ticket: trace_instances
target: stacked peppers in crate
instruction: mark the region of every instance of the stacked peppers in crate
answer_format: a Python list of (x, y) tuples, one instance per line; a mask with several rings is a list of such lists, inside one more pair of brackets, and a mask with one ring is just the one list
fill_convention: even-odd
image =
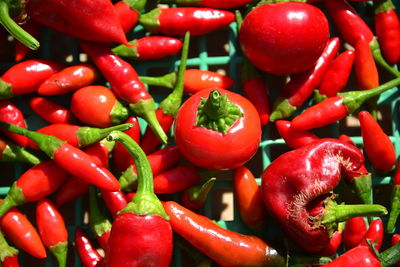
[[(398, 113), (400, 74), (397, 68), (400, 58), (400, 22), (392, 0), (357, 1), (335, 0), (308, 1), (240, 0), (161, 0), (166, 6), (155, 7), (153, 2), (144, 0), (125, 0), (113, 2), (108, 0), (82, 1), (29, 0), (0, 2), (0, 22), (15, 39), (15, 62), (5, 65), (0, 80), (0, 147), (2, 164), (13, 165), (23, 175), (15, 175), (15, 181), (1, 188), (4, 196), (0, 203), (0, 259), (2, 266), (32, 265), (31, 258), (45, 259), (49, 265), (53, 260), (46, 250), (50, 251), (60, 266), (344, 266), (357, 263), (361, 266), (396, 266), (400, 257), (399, 227), (400, 201), (400, 170), (397, 165), (399, 132), (389, 136), (379, 119), (380, 103), (392, 107), (391, 122), (398, 127)], [(235, 217), (233, 222), (212, 221), (210, 217), (214, 188), (228, 188), (234, 192)], [(51, 34), (73, 42), (73, 63), (50, 57), (48, 47), (62, 44), (49, 41)], [(207, 41), (216, 36), (229, 46), (228, 56), (208, 56)], [(349, 137), (337, 128), (352, 113), (357, 113), (359, 124), (358, 136)], [(82, 202), (89, 196), (89, 224), (84, 223)], [(230, 77), (207, 69), (219, 65), (228, 65)], [(64, 216), (68, 205), (74, 205), (75, 222)], [(29, 205), (36, 205), (35, 216), (24, 216), (19, 209), (30, 212)], [(150, 70), (162, 66), (164, 72), (154, 76)], [(89, 61), (80, 63), (79, 53), (86, 53)], [(229, 40), (225, 40), (218, 34), (229, 29)], [(28, 49), (38, 49), (40, 45), (45, 58)], [(387, 199), (381, 192), (383, 183), (387, 185)], [(277, 155), (274, 149), (278, 145), (286, 151)], [(314, 130), (322, 127), (329, 130), (322, 134)], [(197, 49), (201, 50), (198, 57), (189, 56)], [(281, 138), (275, 140), (276, 129)]]

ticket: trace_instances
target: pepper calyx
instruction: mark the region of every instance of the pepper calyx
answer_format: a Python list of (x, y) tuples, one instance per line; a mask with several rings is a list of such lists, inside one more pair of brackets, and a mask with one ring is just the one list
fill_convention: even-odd
[(12, 90), (12, 86), (11, 84), (4, 81), (5, 80), (0, 79), (0, 100), (6, 99), (10, 99), (10, 98), (14, 97), (14, 94)]
[(139, 76), (139, 79), (141, 82), (151, 86), (158, 86), (165, 87), (171, 89), (175, 86), (177, 78), (177, 73), (175, 72), (171, 72), (173, 73), (169, 73), (162, 76), (157, 77), (145, 76)]
[(8, 257), (12, 257), (18, 254), (19, 251), (13, 247), (12, 247), (9, 245), (8, 244), (2, 233), (0, 231), (0, 262), (2, 262)]
[(158, 8), (156, 8), (152, 10), (145, 14), (142, 14), (139, 18), (139, 23), (148, 31), (153, 33), (157, 32), (157, 27), (160, 26), (159, 17), (162, 11)]
[(112, 52), (118, 56), (123, 57), (127, 57), (136, 59), (137, 58), (140, 56), (137, 49), (137, 41), (135, 40), (129, 41), (129, 43), (134, 46), (129, 47), (122, 44), (112, 48)]
[(8, 211), (12, 208), (16, 206), (20, 205), (26, 202), (26, 200), (22, 189), (17, 186), (17, 182), (14, 182), (8, 192), (7, 195), (0, 204), (0, 218)]
[(65, 267), (66, 265), (67, 258), (68, 242), (59, 242), (59, 243), (53, 246), (50, 246), (49, 249), (53, 254), (56, 258), (58, 262), (60, 267)]
[(111, 132), (116, 130), (120, 131), (124, 131), (128, 130), (133, 127), (133, 123), (126, 123), (124, 124), (116, 125), (111, 127), (105, 128), (84, 127), (80, 127), (76, 134), (78, 138), (79, 142), (79, 146), (84, 146), (92, 144), (97, 142), (105, 138)]
[(113, 107), (110, 113), (110, 116), (112, 124), (115, 125), (120, 124), (127, 120), (127, 119), (129, 116), (129, 112), (127, 108), (122, 105), (118, 100)]
[(125, 171), (123, 171), (119, 179), (120, 187), (122, 191), (127, 192), (132, 192), (133, 190), (133, 188), (132, 187), (137, 185), (137, 174), (134, 172), (133, 167), (131, 164)]

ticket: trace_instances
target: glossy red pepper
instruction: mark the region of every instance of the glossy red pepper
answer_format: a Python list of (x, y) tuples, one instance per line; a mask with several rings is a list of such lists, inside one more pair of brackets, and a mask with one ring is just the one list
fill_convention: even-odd
[(190, 187), (182, 192), (180, 199), (181, 204), (185, 207), (189, 209), (194, 211), (199, 210), (203, 207), (206, 201), (207, 197), (213, 186), (216, 180), (215, 176), (205, 181), (191, 187)]
[(203, 90), (190, 97), (182, 106), (177, 114), (174, 126), (175, 140), (177, 145), (183, 154), (189, 161), (198, 166), (203, 168), (219, 170), (236, 168), (246, 163), (257, 151), (261, 137), (261, 126), (257, 111), (250, 101), (243, 97), (235, 93), (221, 89), (214, 90)]
[(1, 266), (6, 267), (19, 267), (18, 256), (19, 251), (13, 247), (9, 246), (7, 242), (2, 233), (0, 231), (0, 252), (1, 250), (0, 260)]
[(289, 121), (281, 120), (277, 120), (275, 124), (278, 131), (280, 135), (284, 140), (289, 147), (295, 149), (313, 142), (319, 140), (319, 137), (312, 133), (307, 131), (300, 131), (294, 130), (291, 126), (291, 122)]
[(392, 232), (395, 227), (398, 217), (400, 214), (400, 168), (397, 168), (397, 169), (394, 175), (392, 185), (393, 185), (392, 189), (391, 198), (390, 204), (391, 202), (390, 212), (388, 221), (387, 226), (387, 232)]
[[(392, 246), (393, 246), (400, 242), (400, 234), (395, 234), (393, 235), (392, 236), (392, 240), (391, 238)], [(400, 267), (400, 262), (397, 262), (397, 263), (396, 267)]]
[(203, 253), (222, 266), (253, 266), (278, 267), (285, 266), (285, 260), (278, 252), (256, 236), (247, 236), (222, 228), (206, 217), (195, 213), (183, 207), (177, 203), (172, 201), (167, 201), (164, 205), (165, 210), (170, 217), (170, 221), (174, 231), (185, 239)]
[[(181, 59), (176, 82), (175, 86), (172, 92), (164, 99), (160, 102), (159, 106), (156, 111), (157, 119), (165, 133), (168, 134), (173, 123), (177, 113), (180, 107), (182, 102), (184, 83), (184, 76), (186, 68), (186, 64), (189, 51), (190, 33), (185, 33), (184, 45), (182, 51)], [(155, 133), (149, 128), (147, 128), (141, 140), (140, 146), (147, 155), (155, 150), (156, 150), (160, 143)]]
[(179, 39), (171, 37), (163, 36), (147, 36), (142, 38), (130, 41), (133, 46), (132, 47), (128, 47), (124, 45), (119, 45), (111, 50), (118, 56), (131, 58), (137, 60), (155, 60), (160, 59), (177, 54), (182, 48), (182, 43)]
[(354, 64), (355, 68), (355, 73), (357, 84), (359, 90), (366, 90), (374, 88), (379, 86), (379, 77), (378, 70), (373, 57), (369, 44), (367, 40), (361, 38), (361, 39), (357, 40), (354, 45), (355, 49), (355, 60)]
[(334, 139), (324, 139), (301, 147), (295, 150), (287, 152), (276, 159), (264, 170), (262, 177), (262, 192), (265, 205), (270, 215), (274, 218), (289, 237), (304, 250), (310, 252), (319, 252), (327, 246), (333, 233), (337, 230), (338, 223), (359, 216), (370, 216), (387, 214), (386, 208), (380, 205), (339, 205), (334, 202), (332, 192), (335, 187), (339, 184), (342, 171), (347, 172), (359, 169), (364, 161), (362, 153), (355, 147)]
[(307, 109), (301, 114), (295, 117), (292, 122), (292, 127), (297, 130), (308, 130), (328, 125), (337, 121), (345, 117), (349, 114), (351, 114), (356, 110), (366, 101), (400, 84), (400, 79), (397, 78), (383, 84), (376, 88), (364, 91), (351, 91), (340, 93), (335, 97), (328, 98), (317, 104)]
[(352, 249), (358, 246), (361, 242), (367, 231), (367, 226), (366, 221), (364, 217), (356, 217), (346, 221), (345, 227), (343, 233), (343, 240), (345, 249), (348, 250)]
[(0, 83), (0, 99), (8, 99), (20, 95), (31, 93), (36, 91), (42, 82), (43, 82), (49, 77), (60, 70), (65, 66), (58, 62), (49, 60), (39, 59), (31, 59), (18, 63), (14, 65), (10, 68), (1, 76)]
[(113, 217), (115, 218), (120, 210), (122, 210), (127, 205), (127, 201), (125, 196), (123, 192), (119, 190), (120, 191), (109, 191), (101, 190), (101, 195), (105, 204)]
[(45, 198), (40, 200), (37, 204), (36, 211), (36, 223), (37, 223), (39, 232), (44, 244), (54, 255), (57, 259), (60, 267), (65, 267), (67, 261), (68, 239), (68, 232), (63, 218), (61, 214), (57, 209), (53, 203), (48, 199)]
[(126, 120), (129, 116), (128, 111), (117, 99), (113, 92), (108, 88), (104, 86), (99, 86), (89, 86), (81, 88), (74, 92), (71, 101), (71, 111), (78, 119), (87, 125), (102, 128), (109, 127), (113, 125), (119, 124)]
[[(172, 231), (168, 216), (167, 216), (161, 203), (157, 198), (153, 191), (153, 180), (151, 168), (146, 156), (137, 143), (124, 133), (116, 131), (110, 134), (109, 138), (117, 141), (124, 145), (134, 159), (138, 174), (138, 189), (133, 199), (118, 215), (113, 223), (110, 236), (108, 243), (108, 248), (104, 262), (106, 267), (119, 266), (154, 266), (165, 267), (169, 266), (172, 254)], [(135, 244), (133, 247), (129, 244)]]
[(55, 95), (66, 94), (91, 84), (97, 80), (99, 75), (95, 68), (89, 64), (79, 64), (67, 67), (52, 75), (41, 83), (37, 91), (39, 94), (46, 95)]
[(75, 120), (70, 110), (46, 98), (40, 97), (32, 97), (29, 102), (30, 107), (35, 113), (48, 122), (53, 124), (60, 123), (64, 123), (66, 124), (73, 123)]
[(129, 32), (137, 23), (141, 12), (144, 8), (146, 4), (147, 0), (121, 0), (114, 4), (114, 8), (117, 15), (122, 28), (125, 33)]
[[(0, 121), (10, 123), (16, 125), (20, 127), (27, 128), (24, 116), (19, 108), (16, 106), (10, 101), (6, 100), (2, 100), (1, 102), (0, 100)], [(6, 131), (2, 131), (14, 142), (20, 146), (25, 147), (29, 144), (29, 140), (26, 136), (19, 135)]]
[(90, 227), (97, 240), (102, 248), (107, 252), (107, 245), (112, 225), (108, 218), (104, 215), (100, 209), (97, 198), (97, 190), (92, 186), (90, 187), (89, 198), (90, 208), (89, 219)]
[(185, 5), (194, 6), (198, 6), (214, 8), (223, 9), (231, 9), (240, 7), (245, 5), (251, 2), (251, 0), (227, 0), (223, 1), (217, 0), (162, 0), (161, 3), (172, 4)]
[(197, 184), (202, 180), (198, 172), (198, 168), (192, 165), (181, 165), (160, 174), (154, 177), (154, 192), (157, 194), (169, 194), (181, 192), (188, 188)]
[(96, 267), (102, 261), (102, 257), (101, 256), (96, 250), (93, 246), (85, 232), (84, 229), (78, 226), (75, 231), (75, 245), (82, 264), (83, 264), (84, 267)]
[(382, 220), (379, 218), (371, 222), (368, 229), (359, 245), (369, 246), (368, 241), (371, 245), (372, 243), (373, 248), (379, 251), (382, 245), (384, 237), (384, 228)]
[(274, 102), (274, 106), (270, 118), (271, 121), (273, 121), (291, 116), (299, 107), (301, 107), (312, 94), (322, 80), (331, 62), (336, 56), (340, 47), (340, 38), (336, 37), (330, 39), (314, 66), (307, 70), (298, 74), (291, 76), (291, 79), (284, 89), (276, 99)]
[[(36, 39), (40, 39), (41, 33), (41, 29), (42, 29), (41, 25), (32, 20), (28, 20), (23, 26), (22, 24), (22, 28), (30, 34)], [(20, 61), (24, 59), (30, 51), (31, 51), (29, 47), (17, 40), (15, 43), (15, 61)]]
[(388, 135), (386, 135), (382, 129), (369, 112), (365, 111), (361, 111), (358, 115), (359, 121), (360, 121), (361, 133), (363, 139), (364, 149), (366, 153), (368, 159), (371, 163), (374, 169), (377, 171), (387, 172), (392, 170), (395, 166), (396, 160), (396, 153), (393, 144)]
[(68, 1), (40, 0), (30, 0), (26, 6), (26, 11), (29, 16), (36, 21), (50, 28), (67, 35), (83, 40), (98, 42), (103, 42), (110, 43), (115, 42), (127, 44), (127, 40), (116, 13), (111, 2), (106, 0), (92, 1), (78, 0)]
[(81, 47), (91, 58), (110, 84), (112, 89), (120, 99), (129, 104), (129, 108), (132, 112), (146, 120), (149, 125), (157, 135), (161, 142), (165, 144), (168, 138), (162, 129), (156, 117), (155, 110), (154, 100), (148, 92), (144, 84), (140, 81), (134, 68), (128, 63), (115, 55), (105, 46), (99, 44), (89, 43), (81, 43)]
[(6, 140), (1, 136), (0, 137), (0, 162), (22, 162), (29, 163), (35, 165), (40, 163), (41, 159), (36, 156), (23, 148), (11, 142)]
[(340, 246), (341, 245), (343, 236), (341, 231), (335, 231), (330, 240), (328, 244), (319, 254), (319, 255), (324, 256), (333, 257), (336, 252), (337, 254), (337, 251)]

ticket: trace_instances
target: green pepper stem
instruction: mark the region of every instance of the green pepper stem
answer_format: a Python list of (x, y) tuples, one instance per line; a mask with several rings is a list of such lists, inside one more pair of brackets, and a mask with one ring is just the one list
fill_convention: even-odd
[(120, 187), (122, 191), (127, 192), (132, 192), (133, 190), (133, 185), (134, 187), (137, 183), (137, 173), (133, 171), (133, 166), (131, 165), (122, 173), (119, 179)]
[(165, 87), (170, 89), (174, 88), (176, 81), (177, 77), (177, 73), (176, 72), (172, 72), (162, 76), (156, 77), (145, 76), (141, 76), (139, 77), (140, 81), (148, 85), (152, 86), (156, 86)]
[(134, 46), (129, 47), (125, 45), (122, 44), (112, 48), (112, 52), (118, 56), (122, 57), (126, 57), (134, 59), (138, 58), (140, 56), (137, 50), (137, 42), (136, 40), (132, 40), (128, 42)]
[(382, 1), (378, 1), (374, 2), (374, 10), (375, 14), (378, 14), (383, 12), (387, 12), (392, 9), (393, 9), (394, 11), (395, 7), (391, 0), (380, 0)]
[(0, 100), (6, 99), (10, 99), (10, 98), (14, 97), (14, 92), (13, 94), (12, 86), (11, 84), (6, 82), (0, 78)]
[(372, 174), (368, 173), (367, 174), (363, 174), (358, 177), (353, 178), (353, 186), (355, 190), (358, 197), (359, 197), (363, 204), (371, 204), (373, 203), (372, 198), (372, 182), (371, 175)]
[(241, 27), (241, 26), (243, 22), (243, 17), (240, 11), (239, 10), (235, 10), (235, 18), (237, 25), (237, 31), (239, 34)]
[(124, 3), (128, 4), (130, 8), (135, 10), (139, 13), (144, 9), (147, 2), (147, 0), (123, 0)]
[(101, 211), (98, 203), (97, 192), (95, 187), (94, 186), (90, 186), (89, 195), (89, 208), (90, 206), (89, 221), (90, 227), (97, 237), (99, 237), (106, 233), (110, 231), (112, 226), (111, 222), (108, 219)]
[(123, 209), (118, 213), (130, 212), (139, 215), (159, 215), (168, 221), (169, 218), (160, 202), (154, 192), (153, 177), (151, 166), (145, 154), (138, 144), (133, 139), (123, 132), (117, 131), (112, 131), (108, 137), (109, 140), (114, 140), (120, 142), (127, 150), (134, 160), (138, 177), (138, 187), (135, 195), (131, 202)]
[(394, 230), (398, 217), (400, 214), (400, 185), (394, 185), (392, 192), (391, 199), (391, 207), (388, 221), (387, 226), (387, 232), (390, 233)]
[(397, 244), (387, 249), (381, 253), (380, 253), (379, 258), (380, 264), (381, 262), (382, 267), (386, 267), (393, 266), (400, 260), (400, 242), (397, 243)]
[(117, 125), (111, 127), (105, 128), (82, 127), (80, 127), (76, 134), (78, 138), (79, 142), (79, 146), (84, 146), (92, 144), (97, 142), (105, 138), (110, 132), (115, 131), (125, 131), (133, 127), (133, 123), (127, 123), (123, 124)]
[(387, 71), (396, 77), (400, 77), (400, 72), (392, 66), (388, 64), (388, 63), (384, 58), (381, 51), (379, 44), (375, 36), (370, 44), (370, 49), (372, 53), (374, 59), (376, 63), (377, 63)]
[(21, 162), (32, 163), (30, 164), (36, 165), (40, 163), (41, 161), (40, 159), (25, 149), (17, 145), (10, 142), (8, 142), (7, 145), (6, 149), (4, 150), (1, 158), (0, 161), (9, 162), (13, 162), (18, 161), (16, 162)]
[(8, 244), (5, 238), (1, 232), (0, 233), (0, 262), (3, 262), (5, 258), (10, 257), (12, 257), (18, 254), (18, 250)]
[(152, 32), (156, 32), (157, 27), (160, 25), (159, 21), (159, 17), (161, 13), (161, 9), (157, 8), (154, 9), (146, 13), (141, 15), (139, 18), (139, 22), (147, 31)]
[(26, 201), (22, 189), (17, 186), (17, 182), (14, 182), (11, 187), (6, 196), (0, 204), (0, 218), (7, 212), (12, 208), (20, 205), (25, 203)]
[(59, 243), (49, 248), (52, 253), (56, 258), (59, 264), (59, 267), (64, 267), (66, 266), (68, 247), (68, 242), (59, 242)]
[(1, 0), (0, 3), (0, 22), (9, 33), (19, 41), (29, 48), (33, 50), (37, 50), (39, 48), (40, 44), (35, 38), (19, 26), (10, 16), (9, 11), (9, 7), (7, 2), (3, 0)]
[(119, 101), (117, 101), (111, 111), (110, 114), (111, 121), (113, 125), (121, 124), (122, 123), (127, 120), (129, 116), (129, 112), (127, 108), (122, 105)]
[(186, 190), (190, 200), (195, 203), (201, 204), (205, 202), (208, 194), (212, 188), (216, 180), (216, 178), (214, 177), (201, 184), (194, 186)]

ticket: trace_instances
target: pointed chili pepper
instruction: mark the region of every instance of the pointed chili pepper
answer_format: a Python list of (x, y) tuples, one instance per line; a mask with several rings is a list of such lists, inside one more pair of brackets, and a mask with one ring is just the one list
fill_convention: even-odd
[(360, 90), (366, 90), (380, 86), (379, 85), (379, 76), (378, 72), (369, 44), (367, 40), (361, 38), (361, 39), (357, 40), (354, 46), (355, 48), (355, 59), (354, 63), (355, 69), (355, 74), (357, 82), (358, 88)]
[[(392, 235), (391, 243), (393, 247), (395, 245), (398, 243), (399, 243), (400, 239), (400, 234), (396, 234)], [(400, 261), (398, 261), (396, 267), (400, 267)]]
[(125, 33), (129, 32), (137, 23), (141, 12), (145, 7), (147, 0), (121, 0), (114, 4), (114, 8), (117, 15), (122, 28)]
[(181, 7), (179, 8), (156, 8), (145, 14), (142, 14), (139, 19), (139, 23), (148, 31), (152, 33), (158, 33), (170, 36), (184, 36), (186, 32), (190, 32), (191, 36), (197, 36), (206, 34), (225, 27), (234, 21), (234, 14), (231, 12), (209, 8)]
[(20, 266), (18, 262), (18, 255), (19, 251), (13, 247), (8, 244), (5, 238), (1, 232), (0, 233), (0, 252), (1, 250), (0, 256), (0, 260), (1, 266), (6, 267), (18, 267)]
[(319, 255), (324, 256), (332, 257), (337, 251), (342, 242), (342, 233), (340, 229), (337, 231), (335, 231), (330, 240), (328, 244), (319, 254)]
[(343, 233), (343, 240), (345, 249), (348, 250), (352, 249), (358, 246), (362, 241), (367, 231), (367, 227), (366, 220), (362, 217), (356, 217), (346, 221), (345, 227)]
[(69, 173), (76, 176), (89, 183), (106, 190), (115, 191), (119, 189), (119, 185), (118, 181), (108, 169), (96, 165), (90, 155), (87, 154), (81, 150), (53, 136), (41, 134), (41, 133), (30, 131), (11, 124), (0, 122), (0, 128), (6, 129), (15, 133), (24, 135), (33, 140), (39, 147), (43, 151), (61, 167)]
[(73, 95), (71, 101), (71, 111), (79, 120), (90, 126), (102, 128), (109, 127), (112, 125), (120, 124), (128, 118), (129, 114), (128, 110), (119, 102), (113, 92), (108, 88), (104, 86), (88, 86), (78, 89)]
[[(153, 188), (153, 178), (151, 168), (146, 156), (137, 143), (132, 140), (129, 136), (121, 132), (115, 131), (110, 134), (109, 138), (117, 141), (124, 145), (134, 159), (138, 174), (138, 189), (133, 199), (118, 215), (113, 223), (110, 236), (108, 243), (108, 248), (104, 262), (106, 267), (117, 266), (154, 266), (165, 267), (169, 266), (172, 254), (172, 231), (168, 216), (165, 212), (163, 206), (154, 193)], [(128, 244), (135, 244), (133, 247)]]
[[(177, 80), (175, 86), (173, 90), (166, 98), (162, 100), (156, 112), (156, 117), (162, 128), (165, 133), (168, 134), (170, 130), (182, 102), (183, 91), (184, 85), (184, 77), (189, 50), (190, 34), (186, 32), (184, 39), (184, 43), (182, 51), (181, 60), (178, 72)], [(157, 137), (153, 131), (148, 127), (141, 140), (140, 146), (146, 154), (152, 153), (158, 147), (160, 143)]]
[[(28, 20), (25, 24), (21, 26), (21, 27), (35, 38), (40, 40), (41, 32), (41, 25), (32, 20)], [(15, 61), (22, 61), (30, 51), (31, 51), (29, 47), (17, 40), (15, 43)]]
[(48, 199), (45, 198), (40, 200), (37, 204), (36, 211), (36, 220), (38, 227), (39, 232), (44, 244), (54, 255), (56, 257), (60, 267), (66, 267), (68, 244), (68, 233), (62, 216), (53, 203)]
[(247, 236), (222, 228), (206, 217), (195, 213), (183, 207), (177, 203), (172, 201), (167, 201), (164, 205), (165, 210), (170, 217), (170, 221), (174, 231), (185, 239), (203, 253), (222, 266), (253, 266), (278, 267), (285, 266), (285, 260), (278, 252), (256, 236)]
[(375, 250), (379, 251), (382, 245), (384, 236), (384, 228), (382, 220), (379, 218), (371, 222), (368, 229), (359, 245), (367, 246), (371, 245)]
[(35, 50), (39, 49), (40, 43), (36, 39), (22, 28), (18, 24), (14, 19), (18, 19), (19, 16), (24, 16), (23, 12), (26, 2), (18, 0), (19, 1), (8, 1), (2, 0), (0, 3), (0, 22), (7, 31), (15, 38), (29, 48)]
[(75, 120), (70, 110), (46, 98), (40, 97), (32, 97), (29, 102), (30, 107), (35, 113), (48, 122), (53, 124), (60, 123), (64, 123), (66, 124), (73, 123)]
[(39, 94), (46, 95), (55, 95), (66, 94), (91, 84), (98, 79), (99, 75), (97, 71), (92, 65), (88, 64), (78, 64), (71, 66), (67, 67), (52, 75), (41, 83), (37, 91)]
[(127, 205), (127, 201), (125, 196), (123, 192), (121, 190), (117, 191), (109, 191), (101, 190), (101, 195), (103, 200), (112, 216), (115, 218), (120, 210), (122, 210)]
[(191, 6), (198, 6), (214, 8), (221, 9), (228, 9), (237, 8), (245, 5), (253, 1), (251, 0), (227, 0), (223, 1), (217, 0), (162, 0), (161, 3), (170, 4), (186, 5)]
[(394, 175), (392, 185), (393, 185), (391, 195), (391, 204), (389, 217), (387, 225), (387, 232), (390, 233), (394, 230), (398, 217), (400, 214), (400, 168), (398, 167)]
[(75, 230), (75, 245), (80, 259), (84, 267), (96, 267), (102, 261), (102, 257), (101, 256), (96, 250), (93, 246), (90, 240), (86, 234), (84, 229), (78, 226)]
[(297, 130), (308, 130), (328, 125), (341, 119), (359, 109), (364, 102), (400, 84), (400, 78), (397, 78), (383, 84), (376, 88), (364, 91), (351, 91), (340, 93), (335, 97), (328, 98), (317, 104), (307, 109), (301, 114), (295, 117), (292, 122), (292, 127)]
[(154, 100), (148, 92), (144, 84), (140, 81), (136, 72), (132, 66), (128, 62), (124, 61), (115, 55), (105, 46), (99, 44), (89, 43), (81, 43), (81, 47), (91, 58), (110, 84), (112, 89), (120, 99), (128, 103), (131, 111), (145, 120), (157, 135), (161, 142), (165, 144), (168, 139), (157, 120), (155, 112)]
[(35, 165), (40, 163), (42, 161), (38, 157), (21, 147), (11, 142), (4, 140), (0, 135), (0, 162), (24, 162), (29, 163)]
[(384, 57), (391, 66), (398, 63), (400, 59), (400, 21), (395, 9), (395, 7), (391, 0), (384, 0), (382, 1), (375, 1), (374, 4), (375, 14), (374, 18), (375, 26), (375, 30), (378, 41)]
[(194, 211), (199, 210), (203, 207), (206, 201), (208, 193), (210, 192), (216, 180), (216, 178), (214, 177), (191, 187), (182, 192), (181, 199), (180, 197), (181, 204), (185, 207)]
[(0, 217), (4, 215), (10, 208), (21, 205), (27, 202), (32, 202), (40, 200), (40, 199), (49, 195), (56, 191), (64, 182), (68, 177), (68, 173), (61, 168), (53, 161), (47, 161), (34, 166), (21, 175), (19, 179), (13, 183), (5, 198), (0, 205)]
[(396, 161), (396, 154), (393, 143), (391, 141), (388, 135), (386, 135), (382, 129), (372, 116), (371, 114), (366, 111), (362, 111), (358, 113), (359, 122), (360, 120), (361, 133), (363, 140), (364, 148), (368, 159), (371, 163), (373, 167), (376, 171), (388, 172), (394, 169)]
[(26, 217), (16, 208), (12, 208), (0, 218), (0, 227), (3, 234), (18, 248), (26, 252), (32, 256), (38, 258), (46, 258), (46, 251), (41, 239), (38, 233), (34, 227)]
[(307, 252), (317, 252), (322, 250), (327, 246), (332, 235), (337, 229), (339, 223), (358, 216), (378, 216), (387, 214), (386, 208), (380, 205), (339, 205), (333, 200), (336, 196), (331, 192), (340, 182), (342, 171), (347, 172), (359, 169), (364, 161), (362, 153), (355, 147), (334, 139), (324, 139), (288, 152), (275, 159), (264, 171), (262, 177), (262, 190), (265, 206), (273, 218), (277, 221), (292, 240)]
[(36, 21), (50, 28), (67, 35), (83, 40), (98, 42), (104, 42), (109, 43), (116, 42), (126, 44), (128, 43), (125, 35), (113, 6), (111, 2), (106, 0), (90, 1), (77, 0), (69, 1), (41, 0), (29, 0), (26, 6), (27, 14)]
[(287, 145), (291, 148), (295, 149), (313, 142), (319, 140), (319, 138), (314, 134), (310, 132), (306, 131), (300, 131), (294, 130), (291, 126), (291, 122), (289, 121), (281, 120), (277, 120), (275, 124), (278, 131), (280, 135), (285, 141)]
[(267, 214), (264, 205), (261, 192), (261, 189), (258, 185), (253, 175), (249, 169), (243, 166), (241, 166), (234, 171), (234, 175), (233, 182), (235, 201), (236, 201), (240, 216), (245, 225), (257, 233), (262, 233), (262, 231), (265, 231)]
[[(168, 170), (174, 166), (182, 159), (182, 155), (177, 146), (170, 146), (159, 150), (147, 156), (149, 162), (152, 170), (153, 176), (155, 176)], [(137, 173), (136, 168), (133, 164), (124, 171), (119, 179), (119, 182), (122, 190), (129, 192), (133, 190), (136, 186), (137, 182)]]
[(336, 96), (339, 92), (343, 91), (347, 84), (352, 68), (354, 61), (354, 50), (347, 50), (343, 52), (334, 59), (329, 66), (322, 80), (318, 90), (315, 96), (316, 102), (320, 102), (328, 97), (332, 97)]
[(137, 60), (155, 60), (160, 59), (177, 54), (181, 50), (182, 46), (182, 42), (178, 39), (170, 37), (162, 36), (148, 36), (135, 40), (128, 42), (134, 46), (128, 47), (123, 45), (119, 45), (111, 50), (118, 56), (131, 58)]
[(340, 46), (340, 40), (337, 36), (330, 39), (326, 47), (314, 66), (308, 70), (298, 74), (292, 75), (289, 83), (285, 87), (276, 100), (274, 101), (273, 110), (270, 116), (270, 120), (273, 121), (291, 116), (298, 108), (302, 106), (305, 102), (312, 94), (321, 81), (328, 68), (331, 61), (335, 58)]
[(20, 62), (14, 65), (10, 68), (1, 76), (0, 83), (0, 99), (8, 99), (12, 97), (29, 93), (36, 91), (42, 82), (43, 82), (52, 75), (62, 69), (64, 65), (58, 62), (49, 60), (39, 59), (33, 59)]
[(201, 181), (201, 177), (199, 173), (198, 168), (193, 165), (181, 165), (160, 174), (154, 177), (154, 192), (157, 194), (171, 194), (181, 192), (188, 188), (197, 184)]
[(90, 211), (89, 215), (89, 219), (90, 227), (97, 240), (102, 248), (107, 252), (107, 245), (112, 225), (108, 218), (104, 215), (100, 209), (98, 202), (96, 189), (91, 185), (89, 192)]
[[(0, 121), (9, 123), (25, 128), (27, 127), (26, 124), (24, 116), (19, 108), (16, 106), (10, 101), (6, 100), (2, 100), (1, 102), (0, 100)], [(7, 135), (8, 139), (9, 138), (18, 145), (24, 147), (28, 146), (29, 140), (29, 139), (24, 136), (15, 134), (8, 131), (1, 130)]]

